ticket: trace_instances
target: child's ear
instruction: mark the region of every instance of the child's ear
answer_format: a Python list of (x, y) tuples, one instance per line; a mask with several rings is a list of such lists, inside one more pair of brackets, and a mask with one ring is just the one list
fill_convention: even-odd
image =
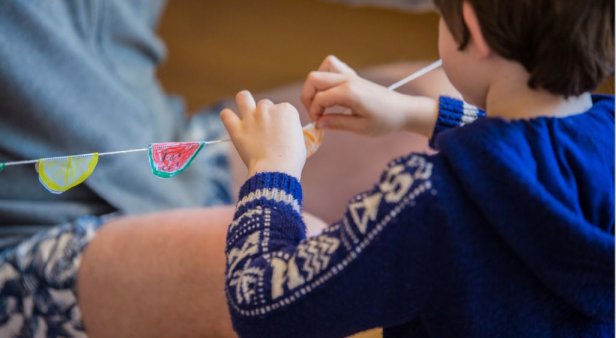
[(478, 53), (478, 58), (481, 59), (488, 57), (492, 52), (491, 48), (487, 42), (484, 37), (474, 8), (468, 1), (463, 1), (463, 18), (466, 25), (469, 31), (471, 40), (475, 46)]

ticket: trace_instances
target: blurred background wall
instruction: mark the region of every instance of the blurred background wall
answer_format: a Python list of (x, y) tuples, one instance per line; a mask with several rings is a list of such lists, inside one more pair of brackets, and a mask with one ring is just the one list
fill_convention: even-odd
[(356, 68), (396, 61), (421, 60), (432, 60), (437, 58), (437, 34), (438, 18), (434, 13), (414, 14), (385, 9), (352, 7), (315, 0), (170, 0), (161, 24), (160, 33), (169, 50), (168, 60), (161, 69), (159, 74), (166, 88), (185, 97), (191, 110), (214, 102), (218, 99), (234, 95), (238, 90), (247, 89), (256, 92), (292, 82), (303, 80), (309, 71), (316, 69), (326, 55), (335, 54)]
[[(315, 0), (170, 0), (160, 27), (160, 33), (169, 50), (169, 56), (159, 73), (165, 87), (171, 92), (183, 95), (192, 110), (212, 103), (221, 98), (231, 96), (243, 88), (256, 92), (303, 79), (310, 70), (314, 70), (327, 54), (335, 54), (355, 68), (397, 61), (429, 61), (437, 58), (437, 34), (438, 18), (435, 13), (408, 13), (387, 9), (361, 8)], [(605, 92), (614, 93), (613, 77), (600, 89)]]

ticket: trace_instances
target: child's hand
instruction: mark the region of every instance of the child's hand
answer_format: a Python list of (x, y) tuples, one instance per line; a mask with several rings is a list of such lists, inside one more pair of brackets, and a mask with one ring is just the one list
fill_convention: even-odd
[[(317, 71), (312, 72), (308, 77), (304, 85), (302, 96), (302, 101), (308, 110), (311, 118), (320, 128), (345, 130), (361, 134), (375, 136), (383, 135), (393, 131), (406, 130), (423, 134), (430, 137), (437, 115), (435, 100), (429, 98), (409, 96), (391, 91), (384, 87), (359, 77), (354, 70), (333, 56), (328, 56)], [(326, 108), (341, 106), (349, 109), (350, 114), (331, 113), (325, 114)]]
[(242, 159), (248, 168), (250, 177), (259, 172), (283, 172), (300, 179), (302, 170), (306, 159), (306, 149), (299, 114), (293, 106), (287, 103), (275, 104), (268, 100), (263, 100), (256, 104), (254, 99), (248, 91), (242, 91), (236, 95), (237, 106), (240, 112), (240, 118), (232, 110), (226, 109), (221, 112), (221, 118), (232, 139), (234, 144)]

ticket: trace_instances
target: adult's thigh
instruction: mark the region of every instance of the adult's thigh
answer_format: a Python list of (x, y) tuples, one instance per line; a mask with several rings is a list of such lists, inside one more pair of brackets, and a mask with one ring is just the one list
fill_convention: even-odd
[[(226, 232), (235, 211), (234, 207), (220, 207), (198, 209), (180, 210), (143, 216), (123, 218), (103, 226), (84, 252), (78, 278), (79, 303), (88, 335), (93, 338), (110, 337), (234, 337), (227, 308), (224, 291), (225, 251)], [(324, 222), (312, 215), (304, 214), (308, 235), (319, 233), (325, 226)]]
[(82, 311), (87, 332), (90, 337), (221, 337), (233, 336), (224, 293), (224, 275), (225, 265), (224, 248), (227, 225), (231, 222), (234, 209), (229, 207), (206, 209), (182, 210), (121, 219), (104, 226), (85, 250), (78, 277), (79, 305)]

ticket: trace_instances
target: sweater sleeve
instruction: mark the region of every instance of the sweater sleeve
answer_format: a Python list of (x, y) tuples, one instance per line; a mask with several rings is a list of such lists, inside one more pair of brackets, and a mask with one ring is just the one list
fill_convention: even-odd
[(341, 220), (331, 225), (321, 235), (306, 238), (301, 213), (302, 194), (300, 183), (292, 177), (279, 173), (263, 173), (253, 176), (242, 187), (236, 213), (228, 232), (227, 247), (226, 293), (235, 331), (242, 337), (340, 337), (374, 327), (389, 327), (414, 317), (429, 293), (436, 244), (435, 233), (439, 227), (431, 223), (433, 200), (437, 197), (432, 182), (433, 164), (428, 156), (412, 155), (391, 162), (373, 189), (357, 196), (350, 201)]
[(449, 129), (465, 125), (474, 122), (476, 119), (487, 116), (484, 111), (461, 100), (443, 96), (439, 98), (439, 113), (433, 134), (430, 140), (430, 146), (436, 149), (436, 141), (440, 133)]

